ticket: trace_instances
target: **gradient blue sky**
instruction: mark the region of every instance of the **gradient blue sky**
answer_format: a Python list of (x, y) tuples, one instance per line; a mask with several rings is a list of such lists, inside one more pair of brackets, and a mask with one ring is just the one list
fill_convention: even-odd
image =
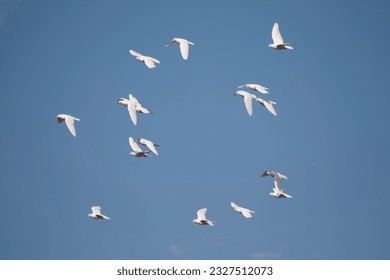
[[(0, 1), (0, 211), (2, 215), (0, 231), (0, 259), (390, 259), (389, 180), (390, 137), (389, 130), (390, 2), (386, 1), (100, 1), (41, 1)], [(254, 116), (248, 117), (241, 97), (232, 96), (238, 86), (246, 83), (259, 83), (270, 88), (270, 94), (264, 97), (276, 101), (277, 118), (258, 104), (254, 104)], [(129, 156), (128, 136), (148, 138), (160, 144), (158, 156), (140, 159)], [(140, 116), (136, 128), (132, 124), (125, 107), (115, 104), (119, 97), (127, 97), (130, 92), (155, 114)], [(272, 178), (261, 178), (260, 174), (267, 169), (279, 171), (289, 177), (282, 186), (294, 199), (275, 199), (268, 195), (273, 186)], [(268, 48), (273, 23), (278, 21), (284, 39), (293, 43), (294, 51), (276, 51)], [(194, 42), (188, 61), (182, 60), (178, 46), (164, 47), (174, 37), (182, 37)], [(56, 122), (57, 113), (71, 114), (82, 120), (76, 124), (77, 138), (73, 138), (64, 125)], [(155, 69), (148, 69), (128, 53), (129, 48), (162, 61)], [(192, 223), (198, 209), (208, 207), (207, 217), (216, 222), (216, 227), (202, 227)], [(87, 218), (91, 205), (101, 205), (105, 214), (113, 218), (109, 222)], [(230, 208), (230, 201), (257, 211), (253, 218), (246, 220)]]

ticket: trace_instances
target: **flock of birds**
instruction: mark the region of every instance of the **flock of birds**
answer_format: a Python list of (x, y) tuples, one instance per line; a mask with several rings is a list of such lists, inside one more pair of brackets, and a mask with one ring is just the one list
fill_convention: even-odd
[[(241, 89), (235, 92), (234, 95), (243, 97), (244, 103), (249, 116), (253, 115), (252, 101), (255, 100), (265, 107), (270, 113), (276, 116), (277, 114), (273, 106), (276, 102), (263, 99), (247, 91), (241, 90), (243, 88), (247, 88), (263, 94), (268, 94), (270, 89), (258, 84), (245, 84), (237, 88)], [(129, 137), (129, 145), (133, 151), (129, 154), (135, 157), (147, 157), (151, 152), (158, 155), (156, 147), (160, 147), (149, 139), (140, 138), (135, 141), (133, 137)], [(130, 118), (133, 124), (137, 126), (137, 113), (142, 114), (151, 114), (152, 111), (144, 107), (135, 96), (129, 93), (129, 99), (121, 98), (116, 103), (127, 107)], [(292, 198), (292, 196), (283, 192), (281, 185), (281, 181), (288, 178), (284, 175), (276, 171), (267, 170), (261, 174), (261, 177), (272, 176), (275, 184), (273, 190), (269, 195), (276, 198)], [(274, 23), (272, 31), (273, 44), (268, 44), (270, 48), (278, 50), (293, 49), (290, 43), (284, 42), (280, 32), (278, 23)], [(184, 60), (187, 60), (189, 55), (189, 46), (195, 44), (183, 38), (174, 38), (165, 46), (168, 47), (176, 43), (179, 44), (181, 55)], [(57, 114), (58, 123), (65, 122), (68, 129), (71, 134), (76, 137), (75, 121), (80, 121), (80, 119), (67, 114)], [(148, 56), (143, 55), (133, 50), (129, 50), (129, 53), (139, 61), (144, 63), (150, 69), (155, 68), (160, 62), (158, 59)], [(214, 226), (214, 222), (206, 218), (207, 207), (197, 210), (197, 218), (192, 222), (200, 225), (207, 225)], [(230, 203), (234, 211), (242, 215), (246, 218), (251, 218), (255, 212), (249, 209), (239, 206), (233, 202)], [(94, 219), (102, 219), (109, 220), (109, 217), (101, 213), (101, 206), (91, 206), (92, 213), (87, 215)], [(138, 144), (145, 146), (150, 150), (142, 150)]]

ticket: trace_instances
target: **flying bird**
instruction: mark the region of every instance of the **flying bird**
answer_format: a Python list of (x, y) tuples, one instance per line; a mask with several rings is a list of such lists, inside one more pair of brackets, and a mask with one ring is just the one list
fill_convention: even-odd
[(278, 23), (274, 23), (273, 29), (272, 30), (272, 34), (273, 44), (269, 44), (269, 47), (273, 49), (279, 50), (288, 49), (292, 50), (293, 48), (290, 43), (284, 43), (283, 39), (279, 30), (279, 26)]
[(247, 218), (251, 218), (253, 216), (251, 215), (255, 213), (255, 212), (249, 209), (241, 207), (237, 205), (233, 202), (231, 202), (231, 205), (234, 210), (235, 211), (241, 214), (245, 217)]
[(165, 46), (167, 47), (171, 46), (174, 43), (178, 43), (180, 47), (180, 51), (183, 59), (186, 60), (188, 59), (189, 51), (189, 45), (193, 45), (195, 44), (185, 39), (181, 38), (174, 38)]
[(267, 108), (267, 110), (273, 114), (275, 117), (277, 114), (273, 106), (273, 104), (276, 104), (276, 102), (262, 99), (258, 97), (255, 100), (259, 102), (262, 105)]
[(269, 93), (269, 88), (267, 88), (261, 85), (257, 84), (245, 84), (243, 85), (238, 87), (238, 88), (242, 88), (245, 87), (259, 92), (265, 94)]
[(62, 123), (64, 120), (68, 129), (73, 136), (76, 137), (76, 132), (75, 128), (74, 121), (80, 121), (80, 119), (72, 116), (71, 115), (63, 114), (58, 114), (57, 117), (58, 123)]
[(269, 195), (278, 198), (292, 198), (292, 196), (285, 193), (283, 191), (281, 187), (281, 183), (282, 179), (288, 179), (286, 176), (278, 172), (272, 171), (267, 170), (261, 174), (261, 177), (269, 176), (273, 177), (275, 187), (273, 188), (273, 192), (269, 193)]
[(244, 99), (244, 103), (247, 111), (250, 117), (253, 113), (252, 104), (252, 99), (256, 99), (257, 97), (257, 96), (248, 92), (241, 90), (237, 90), (234, 94), (234, 96), (242, 96)]
[(109, 220), (110, 218), (102, 214), (101, 213), (101, 206), (93, 206), (91, 207), (92, 213), (88, 214), (88, 216), (94, 219), (104, 219)]
[(207, 208), (203, 208), (197, 211), (197, 219), (193, 219), (193, 223), (195, 223), (201, 225), (207, 225), (214, 226), (214, 222), (207, 219), (205, 215), (207, 211)]
[(131, 149), (132, 147), (133, 152), (130, 152), (130, 156), (131, 155), (135, 157), (147, 157), (150, 152), (151, 151), (142, 151), (142, 150), (134, 140), (132, 137), (129, 137), (129, 142)]
[(117, 103), (123, 105), (127, 107), (130, 117), (134, 125), (137, 125), (137, 112), (147, 114), (151, 113), (153, 112), (148, 109), (144, 108), (140, 102), (131, 94), (129, 94), (129, 99), (122, 98), (118, 99)]
[(154, 143), (151, 141), (143, 138), (139, 138), (136, 142), (142, 145), (147, 146), (154, 154), (158, 155), (158, 153), (155, 147), (158, 147), (159, 145)]
[(143, 55), (133, 50), (129, 50), (129, 53), (134, 56), (136, 57), (136, 59), (144, 63), (145, 63), (146, 66), (151, 69), (156, 67), (155, 63), (160, 63), (160, 61), (152, 57), (146, 56)]

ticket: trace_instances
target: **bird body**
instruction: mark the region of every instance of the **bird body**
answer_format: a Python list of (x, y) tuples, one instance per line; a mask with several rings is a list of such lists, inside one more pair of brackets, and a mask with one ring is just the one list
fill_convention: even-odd
[(129, 53), (134, 56), (135, 56), (136, 59), (144, 63), (149, 69), (154, 68), (156, 67), (156, 63), (160, 64), (160, 61), (154, 58), (149, 56), (145, 56), (133, 50), (129, 50)]
[(102, 214), (101, 211), (101, 207), (99, 206), (93, 206), (91, 207), (92, 213), (88, 214), (88, 216), (94, 219), (104, 219), (108, 220), (111, 219), (111, 218), (107, 216)]
[(268, 195), (278, 198), (292, 198), (292, 196), (283, 192), (283, 190), (281, 187), (281, 183), (282, 179), (288, 179), (286, 176), (278, 172), (272, 171), (266, 170), (268, 171), (263, 172), (261, 176), (263, 177), (268, 176), (274, 177), (273, 178), (275, 187), (273, 188), (273, 192), (272, 192)]
[(255, 213), (255, 212), (249, 209), (241, 207), (237, 205), (233, 202), (231, 202), (231, 205), (234, 210), (235, 211), (241, 214), (246, 218), (250, 218), (253, 216), (251, 215)]
[(64, 120), (68, 129), (73, 136), (76, 137), (76, 132), (74, 124), (74, 121), (80, 121), (80, 119), (72, 116), (71, 115), (63, 114), (59, 114), (58, 113), (57, 118), (58, 123), (62, 123)]
[(207, 208), (203, 208), (197, 211), (197, 218), (195, 219), (193, 219), (193, 223), (195, 223), (199, 225), (207, 225), (214, 226), (214, 222), (207, 219), (205, 215), (207, 211)]
[(153, 112), (143, 107), (141, 103), (139, 102), (137, 98), (136, 98), (131, 94), (129, 94), (129, 99), (122, 98), (118, 99), (117, 103), (123, 105), (127, 107), (130, 117), (134, 125), (137, 125), (137, 113), (141, 113), (148, 114)]
[(278, 50), (288, 49), (292, 50), (293, 48), (290, 43), (284, 43), (283, 39), (279, 30), (279, 26), (278, 23), (274, 23), (274, 25), (272, 31), (272, 35), (273, 43), (268, 45), (270, 48)]
[(180, 51), (183, 59), (186, 60), (188, 59), (189, 51), (189, 45), (193, 45), (195, 44), (185, 39), (181, 38), (174, 38), (165, 46), (168, 47), (175, 43), (178, 43), (180, 47)]

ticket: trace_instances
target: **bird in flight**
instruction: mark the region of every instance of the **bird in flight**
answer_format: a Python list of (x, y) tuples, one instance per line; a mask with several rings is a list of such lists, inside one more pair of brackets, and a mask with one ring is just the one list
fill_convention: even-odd
[(273, 188), (273, 192), (269, 193), (269, 195), (278, 198), (292, 198), (292, 196), (283, 192), (283, 190), (281, 187), (281, 183), (282, 179), (288, 179), (286, 176), (280, 173), (275, 171), (271, 171), (267, 170), (261, 174), (261, 177), (271, 176), (274, 180), (274, 183), (275, 187)]
[(58, 123), (62, 123), (64, 120), (68, 129), (73, 136), (76, 137), (76, 132), (75, 128), (74, 121), (80, 121), (80, 119), (72, 116), (71, 115), (63, 114), (58, 114), (57, 117)]
[(207, 211), (207, 208), (203, 208), (197, 211), (197, 218), (195, 219), (193, 219), (193, 223), (195, 223), (199, 225), (207, 225), (214, 226), (214, 222), (207, 219), (205, 215)]
[(233, 202), (231, 202), (231, 207), (232, 205), (233, 210), (241, 214), (246, 218), (250, 218), (253, 216), (251, 215), (255, 213), (255, 212), (249, 209), (241, 207), (237, 205)]
[(152, 57), (146, 56), (143, 55), (133, 50), (129, 50), (129, 53), (134, 56), (135, 56), (136, 59), (144, 63), (145, 63), (146, 66), (151, 69), (151, 68), (155, 68), (157, 66), (154, 64), (158, 63), (159, 65), (160, 61)]
[(189, 51), (189, 45), (193, 45), (195, 44), (185, 39), (181, 38), (174, 38), (165, 46), (168, 47), (175, 43), (178, 43), (180, 47), (180, 51), (183, 59), (186, 60), (188, 59)]
[(272, 30), (272, 35), (273, 43), (268, 45), (270, 48), (278, 50), (288, 49), (292, 50), (293, 48), (289, 42), (288, 43), (284, 43), (283, 39), (279, 30), (279, 26), (278, 23), (275, 23)]
[(105, 219), (107, 220), (112, 219), (110, 217), (106, 216), (101, 213), (101, 206), (93, 206), (91, 207), (92, 213), (88, 214), (88, 216), (94, 219)]

